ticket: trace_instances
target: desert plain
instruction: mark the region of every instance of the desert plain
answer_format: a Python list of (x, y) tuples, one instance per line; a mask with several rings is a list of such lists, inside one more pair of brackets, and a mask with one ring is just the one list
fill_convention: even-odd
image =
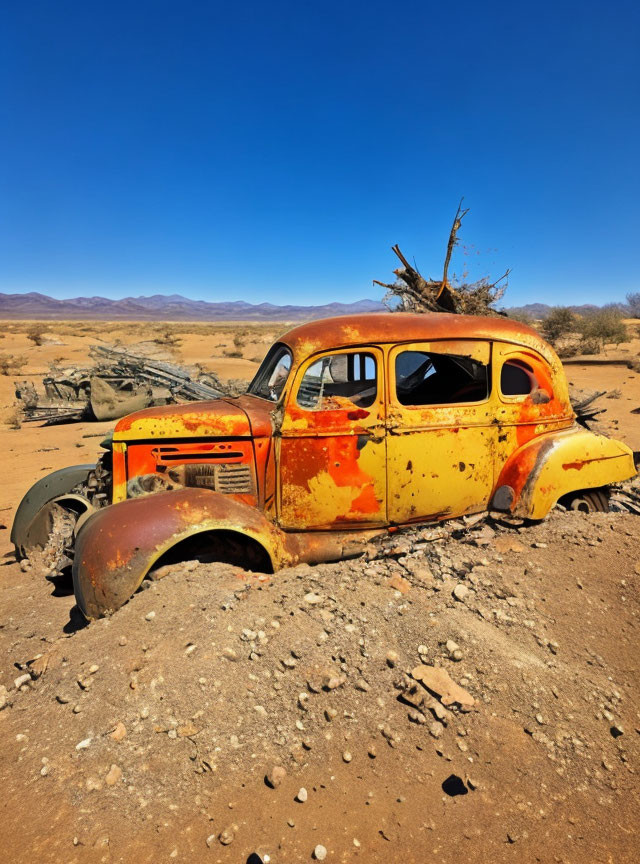
[[(15, 508), (31, 484), (52, 469), (95, 460), (101, 436), (114, 424), (85, 422), (46, 427), (16, 422), (13, 379), (39, 380), (51, 365), (89, 365), (88, 347), (100, 341), (129, 345), (171, 337), (168, 352), (177, 363), (196, 364), (225, 378), (250, 380), (269, 346), (288, 324), (201, 324), (47, 322), (39, 346), (28, 335), (32, 321), (0, 323), (0, 352), (24, 360), (20, 375), (0, 375), (0, 683), (5, 707), (0, 712), (1, 843), (7, 860), (18, 862), (272, 861), (455, 862), (632, 862), (638, 859), (640, 721), (638, 632), (640, 561), (638, 517), (629, 513), (587, 514), (555, 512), (540, 525), (512, 527), (488, 519), (467, 525), (427, 527), (397, 534), (364, 559), (313, 568), (303, 565), (266, 578), (225, 565), (179, 565), (111, 617), (82, 628), (73, 617), (73, 593), (17, 562), (8, 538)], [(624, 362), (640, 355), (640, 338), (593, 356), (566, 364), (568, 381), (579, 391), (605, 390), (601, 428), (640, 451), (640, 375)], [(474, 699), (473, 709), (459, 712), (412, 690), (406, 673), (422, 661), (440, 666)]]

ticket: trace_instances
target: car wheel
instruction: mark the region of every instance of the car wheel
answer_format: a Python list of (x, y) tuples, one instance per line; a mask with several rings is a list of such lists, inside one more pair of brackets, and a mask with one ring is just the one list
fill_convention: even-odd
[(609, 512), (609, 495), (608, 490), (602, 489), (590, 489), (577, 492), (573, 494), (567, 503), (568, 509), (587, 513), (598, 512)]

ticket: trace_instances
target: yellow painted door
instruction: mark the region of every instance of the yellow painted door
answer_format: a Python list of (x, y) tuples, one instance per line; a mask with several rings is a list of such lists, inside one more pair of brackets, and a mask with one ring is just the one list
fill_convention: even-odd
[(389, 393), (387, 426), (388, 508), (389, 521), (394, 524), (452, 517), (487, 509), (492, 494), (494, 479), (494, 453), (497, 436), (491, 390), (490, 343), (476, 340), (441, 340), (402, 345), (391, 349), (388, 362)]
[(311, 357), (298, 371), (285, 409), (278, 446), (278, 523), (289, 531), (356, 526), (363, 527), (386, 524), (386, 472), (384, 374), (383, 353), (379, 348), (368, 347), (350, 350), (327, 352)]

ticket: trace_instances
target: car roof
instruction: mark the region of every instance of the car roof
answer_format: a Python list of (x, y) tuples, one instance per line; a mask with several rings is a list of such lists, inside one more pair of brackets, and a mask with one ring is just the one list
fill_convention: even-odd
[(427, 341), (442, 339), (480, 339), (505, 341), (532, 348), (540, 353), (554, 366), (556, 358), (555, 353), (534, 329), (515, 320), (502, 316), (477, 316), (446, 313), (411, 313), (389, 312), (343, 316), (316, 320), (296, 327), (284, 334), (280, 339), (292, 349), (298, 361), (324, 350), (366, 344), (376, 344)]

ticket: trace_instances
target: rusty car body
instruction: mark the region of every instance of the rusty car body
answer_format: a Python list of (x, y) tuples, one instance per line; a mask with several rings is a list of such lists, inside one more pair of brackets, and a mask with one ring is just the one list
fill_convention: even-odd
[(633, 453), (626, 445), (576, 425), (562, 365), (554, 351), (534, 330), (511, 319), (460, 315), (391, 313), (321, 320), (291, 329), (270, 349), (245, 396), (147, 409), (126, 416), (117, 423), (108, 453), (95, 469), (77, 465), (67, 490), (62, 476), (46, 490), (30, 489), (30, 503), (16, 517), (13, 539), (20, 553), (51, 530), (44, 515), (52, 500), (70, 507), (76, 515), (73, 579), (78, 606), (89, 620), (109, 613), (126, 602), (154, 566), (202, 556), (268, 572), (299, 562), (320, 562), (358, 555), (373, 536), (405, 525), (435, 521), (493, 509), (524, 518), (542, 519), (558, 501), (591, 509), (606, 509), (606, 486), (635, 475)]

